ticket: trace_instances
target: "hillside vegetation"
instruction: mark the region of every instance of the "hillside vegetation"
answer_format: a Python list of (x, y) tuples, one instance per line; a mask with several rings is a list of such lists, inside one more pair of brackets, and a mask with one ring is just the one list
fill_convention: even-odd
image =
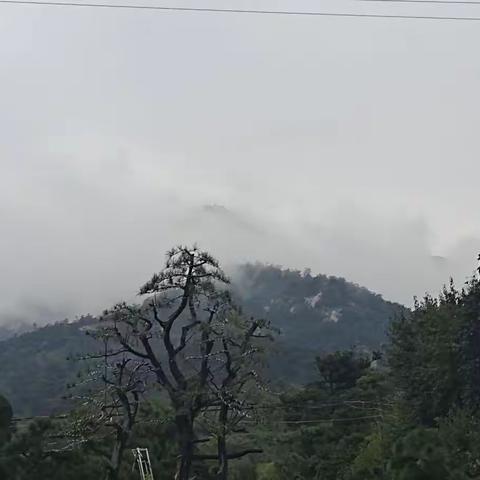
[[(300, 385), (314, 379), (316, 374), (314, 359), (316, 355), (342, 349), (373, 350), (380, 349), (386, 338), (386, 333), (390, 320), (404, 310), (400, 305), (385, 301), (382, 297), (341, 278), (316, 275), (258, 263), (241, 266), (235, 274), (232, 286), (237, 300), (247, 314), (267, 319), (279, 333), (269, 355), (269, 375), (272, 381)], [(0, 391), (10, 399), (17, 415), (43, 415), (61, 411), (66, 408), (63, 398), (67, 384), (75, 382), (77, 373), (82, 366), (75, 358), (100, 347), (85, 333), (97, 320), (88, 316), (72, 322), (65, 321), (46, 326), (0, 342), (0, 363), (2, 370), (0, 377)]]
[[(139, 305), (116, 304), (99, 319), (87, 317), (76, 322), (55, 324), (3, 342), (0, 406), (0, 478), (7, 480), (94, 480), (138, 480), (139, 472), (132, 469), (132, 448), (148, 447), (154, 480), (408, 480), (480, 480), (480, 271), (460, 290), (452, 283), (437, 297), (428, 296), (416, 302), (412, 311), (384, 301), (381, 297), (341, 279), (318, 276), (261, 265), (244, 265), (238, 274), (232, 295), (217, 286), (228, 283), (217, 261), (207, 253), (182, 247), (171, 250), (165, 268), (140, 288), (147, 301)], [(25, 411), (65, 411), (64, 415), (32, 419), (13, 418), (12, 408), (19, 412), (17, 401)], [(90, 371), (77, 377), (79, 362), (64, 360), (81, 352), (89, 358)], [(60, 402), (67, 382), (77, 383), (71, 403)], [(265, 359), (270, 366), (266, 371), (262, 367)]]

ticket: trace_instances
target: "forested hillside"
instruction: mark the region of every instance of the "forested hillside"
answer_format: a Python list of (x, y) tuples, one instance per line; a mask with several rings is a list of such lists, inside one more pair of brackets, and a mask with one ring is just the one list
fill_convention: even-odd
[[(315, 378), (315, 356), (322, 353), (351, 348), (375, 350), (380, 348), (386, 337), (386, 330), (390, 320), (402, 311), (402, 306), (385, 301), (382, 297), (343, 279), (321, 275), (313, 276), (307, 271), (299, 272), (261, 264), (248, 264), (240, 267), (233, 277), (233, 287), (237, 301), (247, 314), (267, 319), (278, 332), (275, 344), (270, 349), (268, 361), (269, 365), (269, 375), (272, 381), (301, 385)], [(75, 358), (99, 346), (86, 334), (88, 326), (96, 323), (93, 317), (84, 317), (77, 321), (56, 323), (1, 342), (0, 363), (4, 369), (0, 377), (0, 391), (11, 400), (16, 413), (21, 415), (44, 414), (61, 411), (66, 405), (62, 399), (67, 384), (74, 382), (79, 369), (84, 368)]]
[(274, 372), (274, 378), (301, 384), (313, 380), (315, 375), (315, 367), (312, 360), (316, 355), (342, 349), (372, 350), (379, 349), (385, 341), (389, 322), (405, 310), (402, 306), (384, 300), (381, 296), (341, 278), (322, 275), (313, 276), (309, 270), (302, 272), (257, 264), (249, 264), (241, 267), (236, 285), (240, 300), (246, 311), (257, 316), (263, 316), (271, 321), (274, 327), (280, 329), (280, 334), (275, 343), (276, 355), (272, 356), (271, 366)]
[[(106, 310), (101, 319), (85, 318), (76, 323), (61, 323), (6, 341), (1, 376), (13, 385), (23, 382), (24, 392), (47, 391), (42, 408), (67, 408), (65, 414), (33, 419), (13, 417), (11, 406), (13, 391), (1, 390), (0, 403), (0, 478), (8, 480), (79, 480), (103, 478), (110, 480), (137, 480), (140, 474), (131, 468), (134, 459), (130, 448), (148, 447), (154, 480), (292, 480), (474, 480), (480, 478), (480, 322), (480, 272), (460, 290), (452, 284), (437, 297), (428, 296), (416, 303), (412, 312), (383, 302), (379, 296), (341, 280), (257, 265), (243, 266), (233, 296), (218, 286), (228, 282), (214, 257), (194, 249), (179, 248), (170, 251), (165, 267), (139, 289), (147, 300), (141, 305), (118, 304)], [(65, 357), (74, 355), (76, 349), (89, 357), (89, 371), (76, 378), (69, 404), (58, 403), (65, 382), (76, 377), (75, 369)], [(301, 345), (305, 345), (302, 362), (312, 365), (311, 379), (303, 384), (286, 366), (297, 356), (302, 358)], [(368, 336), (352, 320), (355, 308), (364, 314), (358, 317), (363, 328), (387, 326), (388, 336), (379, 333)], [(282, 366), (290, 373), (289, 382), (274, 382), (282, 368), (263, 369), (264, 361)], [(335, 349), (333, 341), (361, 343), (366, 347)], [(396, 313), (388, 326), (374, 307)], [(306, 337), (293, 354), (289, 352), (291, 343), (300, 342), (302, 330)], [(374, 351), (366, 345), (384, 341), (384, 348)], [(25, 394), (26, 407), (35, 410), (36, 406)], [(254, 315), (254, 310), (265, 312), (267, 319)], [(338, 336), (327, 333), (334, 327), (340, 328)], [(276, 355), (270, 348), (280, 342)], [(309, 315), (308, 320), (299, 316), (302, 311)]]
[(19, 335), (0, 342), (0, 363), (1, 367), (0, 382), (0, 392), (12, 402), (16, 414), (27, 415), (46, 415), (64, 410), (66, 405), (62, 398), (66, 393), (67, 384), (73, 382), (80, 367), (77, 357), (99, 347), (93, 339), (86, 334), (85, 327), (95, 322), (95, 318), (86, 316), (72, 323), (66, 321), (60, 322)]

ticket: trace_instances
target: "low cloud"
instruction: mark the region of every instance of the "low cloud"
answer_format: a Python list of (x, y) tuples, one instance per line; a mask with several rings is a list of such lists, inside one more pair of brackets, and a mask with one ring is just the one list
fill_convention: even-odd
[(316, 222), (296, 221), (275, 221), (251, 211), (239, 211), (216, 205), (193, 206), (176, 203), (168, 207), (168, 198), (156, 197), (158, 202), (165, 201), (165, 209), (147, 208), (144, 200), (124, 207), (123, 214), (110, 221), (106, 212), (95, 211), (95, 205), (88, 214), (89, 228), (81, 228), (76, 217), (49, 217), (50, 228), (40, 229), (35, 241), (18, 239), (10, 257), (4, 258), (4, 275), (1, 281), (2, 300), (0, 315), (1, 323), (30, 322), (42, 323), (88, 313), (96, 314), (110, 304), (123, 299), (134, 300), (137, 289), (152, 273), (162, 268), (165, 251), (177, 243), (188, 244), (197, 243), (217, 256), (230, 272), (240, 263), (259, 261), (297, 269), (310, 268), (313, 272), (344, 277), (383, 295), (387, 299), (411, 305), (414, 295), (421, 296), (427, 291), (436, 294), (452, 275), (459, 285), (474, 271), (476, 255), (480, 250), (480, 240), (472, 238), (459, 241), (439, 255), (433, 251), (429, 243), (431, 232), (424, 221), (376, 216), (352, 207), (337, 208)]
[[(407, 22), (386, 23), (343, 18), (305, 18), (137, 13), (91, 9), (29, 9), (3, 5), (0, 28), (5, 41), (0, 42), (0, 133), (0, 322), (40, 322), (100, 311), (119, 299), (134, 300), (138, 286), (163, 266), (165, 250), (178, 243), (197, 243), (220, 258), (227, 267), (255, 260), (345, 277), (406, 305), (426, 291), (436, 293), (452, 275), (460, 285), (474, 270), (479, 249), (480, 227), (475, 199), (478, 193), (478, 83), (480, 58), (476, 53), (480, 32), (440, 21), (422, 24), (421, 33)], [(316, 7), (314, 0), (301, 0), (304, 8)]]

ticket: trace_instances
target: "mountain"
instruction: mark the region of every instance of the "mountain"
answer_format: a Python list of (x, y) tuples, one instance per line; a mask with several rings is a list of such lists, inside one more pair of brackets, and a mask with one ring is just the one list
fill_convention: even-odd
[[(271, 381), (301, 384), (312, 380), (315, 374), (314, 363), (315, 356), (321, 353), (345, 348), (378, 349), (384, 341), (389, 319), (403, 310), (402, 306), (386, 301), (380, 296), (341, 278), (318, 275), (313, 277), (309, 271), (301, 272), (258, 263), (244, 265), (238, 268), (233, 275), (232, 291), (247, 314), (268, 319), (279, 332), (269, 357)], [(73, 322), (60, 322), (0, 341), (0, 393), (8, 398), (14, 407), (15, 415), (43, 415), (63, 410), (66, 406), (62, 399), (67, 384), (74, 381), (80, 367), (78, 362), (66, 360), (82, 354), (98, 350), (98, 345), (86, 332), (97, 320), (88, 316)]]
[(380, 349), (386, 338), (386, 332), (390, 319), (406, 310), (403, 306), (384, 300), (381, 296), (342, 278), (320, 275), (312, 276), (309, 270), (302, 272), (257, 264), (248, 264), (239, 268), (235, 278), (234, 288), (246, 311), (254, 315), (268, 319), (272, 325), (280, 330), (275, 346), (275, 352), (270, 363), (274, 378), (301, 384), (312, 380), (315, 374), (314, 357), (319, 354), (340, 349)]
[(84, 353), (98, 350), (98, 344), (90, 337), (85, 334), (85, 328), (97, 321), (92, 317), (88, 316), (71, 323), (65, 321), (46, 326), (8, 339), (0, 342), (0, 389), (1, 395), (5, 396), (13, 406), (16, 415), (45, 415), (60, 411), (66, 407), (61, 397), (65, 394), (67, 384), (74, 381), (79, 368), (79, 364), (72, 359)]

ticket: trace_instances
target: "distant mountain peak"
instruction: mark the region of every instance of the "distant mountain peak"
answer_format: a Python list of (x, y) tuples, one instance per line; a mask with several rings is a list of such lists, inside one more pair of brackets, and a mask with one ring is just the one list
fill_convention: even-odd
[(219, 214), (230, 214), (231, 212), (229, 209), (222, 205), (216, 204), (207, 204), (202, 207), (203, 210), (210, 213)]

